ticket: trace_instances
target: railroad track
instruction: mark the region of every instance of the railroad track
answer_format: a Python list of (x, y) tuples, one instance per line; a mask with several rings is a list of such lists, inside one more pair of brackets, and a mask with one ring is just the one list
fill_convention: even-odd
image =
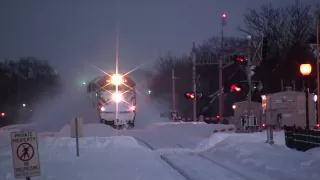
[[(220, 180), (224, 179), (241, 180), (254, 180), (258, 179), (263, 180), (277, 180), (274, 178), (270, 178), (270, 177), (260, 173), (248, 173), (249, 169), (239, 168), (235, 166), (227, 166), (206, 156), (196, 152), (186, 152), (172, 151), (175, 153), (168, 153), (160, 154), (160, 158), (166, 163), (173, 169), (187, 180)], [(153, 147), (146, 141), (139, 138), (136, 138), (139, 142), (143, 144), (151, 150), (156, 152), (158, 150)], [(178, 144), (177, 147), (184, 148)]]

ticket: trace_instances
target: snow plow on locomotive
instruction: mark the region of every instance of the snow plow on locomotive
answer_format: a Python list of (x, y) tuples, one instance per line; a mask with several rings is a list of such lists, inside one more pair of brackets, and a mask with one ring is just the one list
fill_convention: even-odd
[(136, 95), (135, 82), (129, 77), (118, 74), (115, 74), (110, 76), (108, 75), (98, 77), (89, 82), (87, 89), (91, 99), (92, 99), (95, 107), (99, 111), (100, 122), (115, 128), (132, 128), (135, 126), (136, 108)]

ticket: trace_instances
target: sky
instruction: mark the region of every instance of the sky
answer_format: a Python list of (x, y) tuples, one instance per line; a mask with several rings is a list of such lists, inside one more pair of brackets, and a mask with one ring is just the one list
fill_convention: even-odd
[[(244, 27), (243, 20), (243, 15), (248, 8), (256, 8), (265, 3), (271, 3), (277, 6), (283, 6), (296, 0), (0, 0), (0, 59), (16, 59), (26, 56), (32, 56), (47, 60), (63, 73), (78, 78), (99, 75), (99, 71), (92, 66), (96, 66), (106, 71), (114, 71), (115, 67), (117, 34), (119, 38), (119, 71), (124, 72), (144, 63), (146, 67), (152, 67), (159, 56), (169, 51), (175, 54), (189, 53), (193, 42), (200, 43), (212, 36), (220, 36), (221, 13), (227, 13), (227, 24), (225, 31), (225, 36), (243, 36), (236, 28), (240, 26)], [(318, 0), (303, 0), (304, 3), (316, 4)]]

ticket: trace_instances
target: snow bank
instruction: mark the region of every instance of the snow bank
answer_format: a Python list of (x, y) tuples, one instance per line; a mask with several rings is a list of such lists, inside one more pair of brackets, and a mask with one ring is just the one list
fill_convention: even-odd
[(234, 128), (234, 125), (211, 124), (201, 123), (156, 123), (148, 126), (145, 130), (140, 132), (138, 131), (132, 135), (135, 137), (143, 140), (150, 143), (150, 144), (154, 149), (169, 148), (195, 148), (199, 145), (197, 144), (204, 139), (209, 138), (213, 134), (213, 130), (217, 130), (229, 128)]
[(287, 148), (284, 143), (284, 132), (275, 132), (275, 145), (270, 145), (266, 143), (266, 132), (260, 132), (262, 133), (244, 134), (227, 134), (221, 133), (212, 135), (209, 139), (202, 141), (198, 146), (204, 148), (210, 148), (205, 152), (203, 154), (217, 160), (224, 162), (230, 161), (228, 162), (241, 166), (245, 166), (258, 172), (266, 172), (275, 175), (284, 179), (288, 178), (293, 179), (319, 179), (320, 175), (318, 168), (320, 165), (320, 148), (313, 149), (308, 152), (301, 152)]
[[(225, 140), (226, 138), (233, 137), (245, 138), (248, 141), (260, 142), (264, 142), (267, 140), (267, 136), (266, 132), (258, 132), (254, 133), (250, 133), (246, 134), (242, 133), (222, 133), (212, 134), (211, 137), (203, 140), (199, 143), (198, 148), (201, 148), (208, 149)], [(285, 145), (285, 139), (283, 130), (278, 132), (274, 132), (274, 140), (276, 144), (281, 145)]]
[[(80, 139), (80, 157), (76, 156), (76, 149), (75, 139), (66, 137), (39, 137), (39, 150), (41, 165), (41, 176), (32, 178), (32, 179), (37, 180), (50, 179), (54, 180), (58, 179), (63, 180), (84, 180), (93, 179), (97, 180), (112, 179), (122, 180), (135, 179), (148, 179), (161, 180), (165, 179), (172, 180), (182, 180), (183, 178), (176, 172), (163, 162), (159, 157), (154, 155), (150, 150), (143, 147), (132, 137), (121, 136), (117, 137), (86, 137)], [(11, 147), (0, 147), (0, 179), (7, 180), (14, 180), (12, 160)]]
[(0, 132), (6, 131), (4, 132), (10, 132), (19, 131), (24, 128), (28, 128), (37, 126), (37, 124), (35, 123), (29, 123), (27, 124), (17, 124), (5, 126), (0, 128)]
[[(85, 137), (95, 136), (104, 137), (116, 135), (116, 130), (111, 127), (104, 124), (84, 124), (83, 127), (83, 132)], [(60, 131), (55, 134), (55, 136), (66, 137), (70, 137), (71, 133), (71, 127), (68, 123), (68, 125), (63, 126)]]

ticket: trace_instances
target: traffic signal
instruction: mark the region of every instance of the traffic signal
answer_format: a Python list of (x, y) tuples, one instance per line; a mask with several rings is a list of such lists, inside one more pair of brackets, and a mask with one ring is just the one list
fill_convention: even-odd
[(262, 61), (267, 60), (268, 56), (268, 39), (265, 37), (263, 37), (262, 44)]
[(197, 95), (193, 92), (186, 92), (185, 95), (186, 98), (192, 100), (194, 100), (196, 96)]
[(244, 56), (240, 56), (236, 55), (232, 57), (232, 60), (236, 63), (240, 64), (241, 65), (247, 65), (247, 60)]
[(231, 91), (236, 92), (241, 92), (242, 91), (242, 87), (240, 85), (232, 84), (230, 87)]
[(1, 117), (5, 117), (6, 116), (5, 112), (1, 112)]

